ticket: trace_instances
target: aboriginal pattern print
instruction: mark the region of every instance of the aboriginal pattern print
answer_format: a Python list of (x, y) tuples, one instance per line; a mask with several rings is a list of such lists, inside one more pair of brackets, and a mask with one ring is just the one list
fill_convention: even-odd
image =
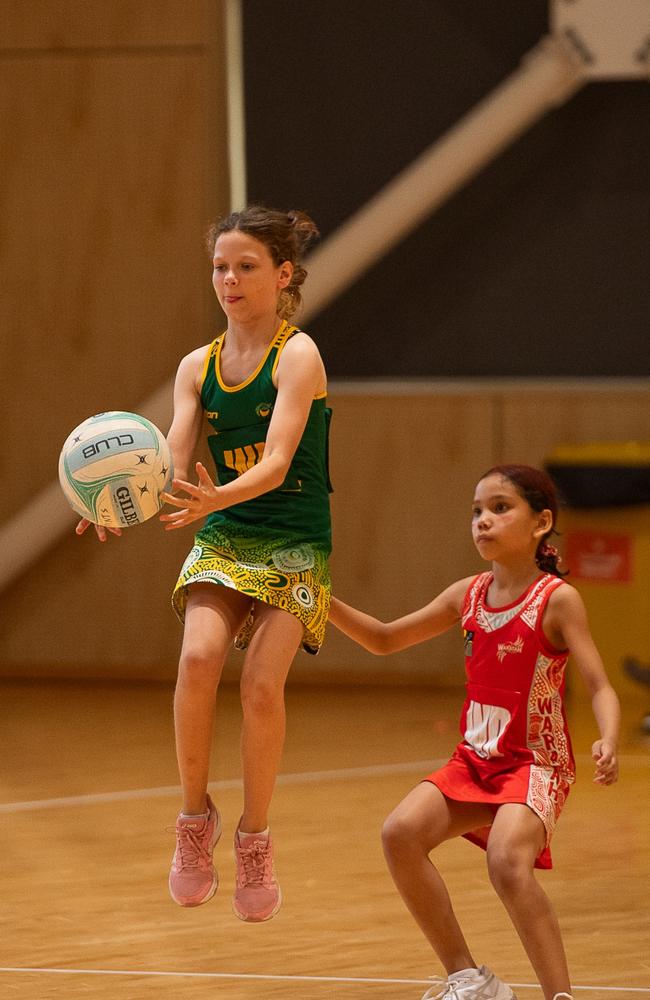
[[(303, 647), (308, 653), (316, 654), (323, 643), (330, 602), (330, 584), (327, 547), (304, 542), (297, 543), (273, 533), (266, 536), (262, 528), (242, 526), (229, 523), (227, 536), (215, 525), (206, 526), (196, 536), (195, 543), (182, 568), (172, 598), (173, 606), (180, 620), (184, 620), (188, 587), (194, 583), (206, 582), (231, 588), (262, 602), (289, 612), (300, 620), (303, 626)], [(246, 649), (255, 626), (253, 609), (234, 641), (237, 648)]]
[(534, 631), (536, 627), (540, 608), (547, 599), (547, 578), (543, 577), (536, 583), (531, 591), (526, 593), (521, 601), (515, 606), (500, 610), (487, 609), (480, 599), (484, 589), (485, 577), (480, 575), (471, 587), (469, 597), (469, 607), (463, 618), (463, 624), (474, 615), (481, 629), (487, 633), (495, 631), (501, 628), (518, 616)]
[(566, 774), (572, 774), (572, 756), (570, 751), (562, 705), (562, 699), (560, 691), (563, 680), (566, 661), (566, 657), (551, 658), (540, 653), (537, 659), (530, 689), (528, 704), (528, 746), (532, 753), (538, 766), (555, 768)]
[(528, 701), (527, 728), (528, 734), (527, 743), (536, 763), (530, 769), (527, 804), (544, 820), (549, 841), (575, 777), (575, 770), (562, 707), (561, 687), (563, 682), (566, 657), (551, 658), (540, 653), (537, 658)]
[(546, 843), (549, 845), (559, 817), (570, 790), (571, 782), (565, 780), (555, 771), (532, 766), (530, 770), (528, 790), (526, 803), (540, 818), (544, 825), (546, 833)]

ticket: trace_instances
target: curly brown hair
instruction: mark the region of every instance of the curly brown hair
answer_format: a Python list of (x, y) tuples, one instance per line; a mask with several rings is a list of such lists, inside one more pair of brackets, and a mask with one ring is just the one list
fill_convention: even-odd
[(275, 265), (279, 266), (287, 260), (294, 266), (290, 284), (281, 292), (278, 305), (278, 313), (281, 318), (288, 319), (295, 313), (302, 303), (300, 288), (308, 275), (301, 263), (302, 256), (319, 237), (319, 230), (311, 218), (304, 212), (296, 210), (285, 212), (258, 205), (252, 205), (243, 210), (232, 213), (209, 226), (206, 236), (206, 246), (212, 257), (217, 238), (222, 234), (236, 230), (246, 233), (266, 246)]

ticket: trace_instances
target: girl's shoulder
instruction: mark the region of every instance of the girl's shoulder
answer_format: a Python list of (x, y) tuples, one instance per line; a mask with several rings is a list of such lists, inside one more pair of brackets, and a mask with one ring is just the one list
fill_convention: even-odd
[(548, 605), (549, 609), (563, 607), (570, 608), (583, 606), (583, 601), (581, 596), (576, 588), (564, 579), (555, 577), (558, 582), (552, 589), (548, 599)]
[(297, 330), (290, 335), (284, 343), (274, 366), (274, 381), (279, 389), (279, 384), (282, 379), (289, 378), (292, 382), (296, 377), (312, 383), (315, 391), (321, 393), (326, 391), (327, 381), (325, 369), (323, 361), (315, 341), (303, 331)]
[(491, 571), (487, 570), (479, 573), (475, 573), (458, 581), (457, 582), (456, 586), (464, 589), (464, 592), (468, 592), (471, 588), (485, 586), (492, 577)]
[(562, 635), (565, 626), (570, 623), (587, 622), (587, 612), (583, 599), (575, 587), (561, 579), (561, 585), (556, 586), (551, 592), (546, 605), (544, 620), (545, 629), (546, 633), (555, 631)]
[(487, 571), (460, 579), (449, 588), (450, 595), (457, 606), (459, 614), (464, 616), (470, 606), (475, 598), (485, 586), (491, 574)]
[(586, 610), (583, 600), (576, 588), (561, 578), (555, 578), (560, 581), (551, 591), (545, 606), (542, 626), (544, 634), (555, 650), (565, 651), (570, 647), (566, 635), (566, 628), (571, 624), (586, 623)]
[(480, 578), (481, 574), (477, 575), (473, 575), (460, 579), (453, 583), (447, 588), (447, 592), (454, 597), (464, 598), (475, 582)]
[(193, 366), (202, 366), (205, 362), (206, 356), (214, 350), (215, 346), (220, 338), (218, 338), (210, 343), (194, 349), (182, 358), (179, 367), (190, 368)]
[(177, 385), (191, 386), (199, 392), (204, 372), (215, 345), (217, 341), (214, 341), (209, 344), (194, 349), (182, 358), (178, 366), (176, 380)]
[(487, 570), (477, 573), (458, 582), (459, 584), (464, 586), (464, 594), (468, 600), (474, 595), (485, 592), (493, 578), (493, 574), (490, 570)]
[(304, 331), (299, 328), (295, 328), (288, 335), (282, 349), (282, 357), (289, 359), (295, 358), (300, 359), (307, 357), (320, 357), (320, 353), (316, 344), (312, 337)]

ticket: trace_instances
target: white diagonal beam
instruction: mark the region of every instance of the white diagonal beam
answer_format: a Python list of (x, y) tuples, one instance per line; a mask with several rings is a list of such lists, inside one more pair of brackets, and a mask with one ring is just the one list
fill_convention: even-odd
[(519, 68), (486, 97), (348, 220), (320, 247), (309, 256), (309, 280), (305, 288), (305, 313), (314, 316), (366, 271), (551, 108), (564, 102), (583, 85), (582, 64), (567, 44), (549, 35), (525, 56)]

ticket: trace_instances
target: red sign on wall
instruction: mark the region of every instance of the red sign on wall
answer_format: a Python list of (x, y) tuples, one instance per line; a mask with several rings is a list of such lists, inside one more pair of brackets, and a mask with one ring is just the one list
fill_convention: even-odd
[(632, 536), (592, 531), (590, 532), (568, 532), (566, 538), (566, 566), (570, 571), (570, 578), (594, 582), (631, 582), (633, 577)]

